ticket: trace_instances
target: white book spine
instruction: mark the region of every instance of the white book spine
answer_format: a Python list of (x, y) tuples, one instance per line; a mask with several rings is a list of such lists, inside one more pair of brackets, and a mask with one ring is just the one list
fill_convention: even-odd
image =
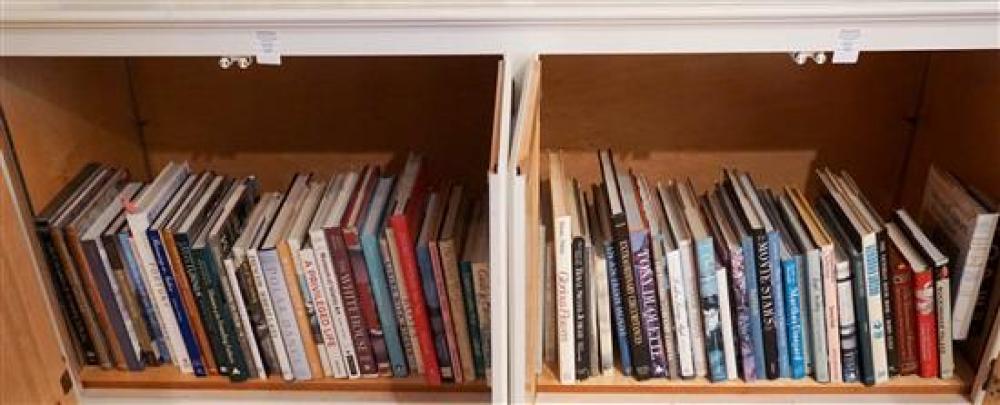
[(835, 383), (843, 382), (840, 326), (842, 322), (841, 314), (847, 313), (850, 317), (852, 325), (854, 320), (853, 299), (843, 299), (845, 293), (850, 298), (851, 290), (850, 282), (844, 285), (846, 291), (841, 291), (838, 279), (834, 245), (828, 244), (820, 248), (820, 255), (824, 313), (826, 336), (827, 359), (829, 374), (829, 381)]
[(575, 347), (573, 297), (573, 288), (571, 216), (561, 216), (556, 219), (555, 230), (556, 256), (556, 283), (557, 321), (559, 373), (560, 382), (564, 384), (571, 384), (575, 382)]
[(268, 327), (269, 336), (274, 346), (282, 377), (285, 381), (293, 381), (294, 377), (277, 318), (260, 262), (258, 253), (256, 249), (248, 249), (247, 254), (257, 291)]
[(593, 257), (593, 248), (590, 242), (588, 241), (585, 248), (585, 259), (589, 261), (587, 268), (590, 272), (584, 275), (588, 279), (585, 283), (586, 287), (586, 308), (587, 312), (586, 325), (586, 332), (589, 337), (590, 363), (590, 375), (595, 376), (600, 374), (600, 355), (599, 326), (597, 302), (597, 285), (599, 279), (596, 272)]
[(863, 267), (865, 274), (866, 301), (868, 313), (868, 322), (873, 371), (876, 383), (888, 381), (888, 366), (886, 349), (884, 317), (882, 305), (882, 297), (879, 264), (879, 257), (875, 233), (869, 233), (862, 236), (863, 262)]
[(939, 362), (939, 377), (945, 379), (952, 378), (954, 371), (953, 336), (952, 328), (947, 326), (951, 324), (951, 304), (950, 299), (948, 299), (951, 289), (949, 278), (939, 278), (935, 280), (935, 293), (936, 309), (938, 316), (938, 340)]
[(596, 301), (598, 319), (600, 362), (600, 370), (602, 374), (608, 374), (612, 372), (614, 367), (613, 340), (610, 307), (610, 297), (606, 275), (606, 258), (601, 251), (595, 257), (595, 263), (592, 267), (592, 283), (596, 289)]
[[(830, 370), (828, 340), (828, 336), (832, 333), (839, 338), (839, 330), (835, 328), (831, 331), (829, 327), (834, 325), (826, 322), (827, 305), (824, 296), (826, 292), (822, 263), (822, 254), (820, 249), (813, 249), (806, 252), (806, 290), (804, 296), (807, 296), (810, 327), (809, 339), (812, 352), (812, 364), (815, 378), (819, 382), (830, 382)], [(833, 294), (831, 299), (835, 299), (835, 294)]]
[(958, 286), (952, 291), (957, 295), (952, 298), (953, 304), (952, 310), (953, 340), (963, 340), (967, 338), (972, 316), (990, 251), (997, 224), (997, 214), (984, 214), (976, 216), (971, 228), (971, 237), (963, 258), (957, 265), (961, 267), (959, 274)]
[(692, 245), (690, 241), (685, 240), (680, 243), (680, 248), (683, 273), (683, 280), (685, 291), (689, 296), (686, 301), (688, 318), (688, 322), (691, 328), (690, 336), (693, 353), (695, 376), (704, 378), (707, 374), (707, 363), (704, 333), (700, 304), (700, 297), (698, 293), (699, 282)]
[(266, 380), (267, 376), (257, 342), (254, 336), (254, 330), (249, 317), (243, 297), (243, 292), (241, 291), (236, 273), (236, 266), (231, 257), (224, 260), (224, 266), (227, 273), (233, 300), (235, 302), (240, 323), (242, 327), (246, 332), (248, 345), (255, 369), (256, 369), (258, 378), (262, 380)]
[(193, 373), (192, 365), (181, 336), (178, 324), (175, 316), (163, 281), (159, 273), (159, 269), (152, 251), (146, 231), (149, 227), (148, 211), (127, 214), (127, 221), (135, 243), (136, 252), (142, 269), (141, 274), (154, 303), (154, 310), (157, 314), (157, 318), (161, 321), (161, 328), (164, 332), (168, 341), (172, 359), (183, 373)]
[(333, 322), (334, 329), (346, 370), (347, 378), (360, 378), (361, 374), (346, 313), (329, 247), (325, 239), (324, 230), (315, 230), (310, 234), (313, 250), (319, 270), (320, 278), (327, 295)]
[(682, 254), (680, 250), (667, 251), (667, 270), (670, 287), (670, 301), (674, 318), (675, 339), (678, 349), (678, 354), (680, 366), (680, 376), (685, 377), (691, 377), (695, 375), (691, 328), (688, 315), (688, 295), (684, 280)]
[(326, 377), (346, 378), (346, 370), (336, 333), (327, 295), (321, 281), (316, 257), (313, 248), (302, 248), (300, 254), (303, 271), (313, 303), (322, 336), (323, 343), (317, 344), (319, 352), (327, 357), (329, 368), (324, 370)]
[(736, 352), (733, 327), (733, 323), (731, 315), (731, 307), (727, 272), (725, 268), (719, 267), (716, 271), (716, 279), (718, 286), (719, 308), (720, 319), (723, 342), (727, 380), (736, 380), (738, 376), (736, 357)]

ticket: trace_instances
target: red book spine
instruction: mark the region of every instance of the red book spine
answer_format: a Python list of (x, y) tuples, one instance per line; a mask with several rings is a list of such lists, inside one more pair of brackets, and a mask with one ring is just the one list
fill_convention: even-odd
[(392, 375), (387, 348), (377, 311), (368, 276), (367, 266), (364, 257), (357, 228), (352, 228), (343, 229), (343, 239), (346, 244), (351, 267), (353, 271), (358, 300), (360, 304), (368, 330), (368, 334), (371, 340), (371, 345), (380, 375)]
[(915, 300), (916, 336), (919, 365), (919, 375), (924, 378), (933, 378), (938, 376), (938, 357), (937, 330), (935, 308), (934, 280), (932, 272), (928, 270), (918, 272), (914, 271), (912, 275), (912, 281)]
[(435, 385), (440, 385), (442, 381), (424, 298), (422, 289), (420, 271), (417, 264), (414, 248), (414, 239), (411, 234), (408, 218), (404, 215), (393, 215), (390, 219), (390, 225), (393, 230), (396, 244), (402, 266), (404, 282), (412, 311), (417, 335), (420, 343), (421, 355), (424, 366), (425, 378), (428, 384)]
[(916, 342), (914, 295), (912, 280), (912, 270), (906, 261), (902, 260), (898, 251), (892, 249), (894, 266), (891, 273), (891, 299), (893, 306), (893, 325), (896, 331), (895, 337), (899, 363), (899, 375), (909, 375), (917, 372), (918, 364)]
[(341, 293), (345, 311), (351, 332), (352, 341), (358, 361), (361, 375), (374, 376), (378, 374), (378, 369), (374, 359), (363, 311), (361, 307), (347, 250), (342, 233), (339, 228), (330, 228), (325, 230), (328, 244), (329, 244), (337, 278), (338, 287)]
[(444, 272), (438, 246), (438, 241), (430, 241), (429, 244), (432, 261), (432, 265), (435, 278), (435, 282), (439, 298), (442, 316), (444, 322), (446, 339), (451, 360), (454, 377), (455, 382), (464, 381), (455, 330), (452, 320), (450, 310), (450, 303), (444, 277)]

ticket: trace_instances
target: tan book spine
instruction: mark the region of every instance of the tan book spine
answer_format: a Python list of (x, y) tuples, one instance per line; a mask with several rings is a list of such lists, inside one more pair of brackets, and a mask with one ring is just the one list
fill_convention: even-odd
[(74, 256), (66, 242), (66, 236), (63, 230), (59, 228), (53, 228), (52, 235), (59, 258), (67, 272), (75, 300), (81, 311), (86, 328), (93, 341), (98, 360), (102, 368), (110, 368), (114, 367), (104, 334), (97, 323), (95, 310), (85, 292), (84, 287), (81, 281)]
[[(153, 349), (153, 344), (148, 332), (147, 326), (141, 315), (141, 310), (134, 290), (132, 286), (124, 272), (114, 272), (115, 280), (121, 290), (127, 313), (133, 324), (139, 345), (143, 353), (156, 353)], [(153, 364), (158, 364), (157, 359), (151, 359)], [(146, 359), (139, 359), (142, 361), (148, 360)]]
[(89, 300), (98, 325), (107, 342), (107, 348), (113, 358), (116, 367), (123, 370), (127, 369), (124, 354), (111, 326), (110, 320), (102, 304), (91, 269), (84, 253), (78, 231), (70, 226), (66, 232), (70, 250), (80, 267), (78, 274), (83, 283), (83, 290)]
[(308, 318), (298, 277), (296, 273), (294, 260), (292, 256), (292, 251), (286, 240), (277, 244), (277, 250), (283, 273), (295, 314), (300, 334), (303, 340), (305, 353), (310, 366), (311, 374), (314, 378), (325, 375), (322, 364), (317, 345), (313, 337), (311, 326)]
[(451, 312), (453, 325), (458, 346), (462, 370), (463, 382), (468, 382), (475, 379), (475, 371), (468, 329), (468, 324), (465, 310), (457, 259), (455, 239), (447, 239), (439, 242), (439, 247)]
[(218, 367), (216, 363), (211, 344), (204, 326), (199, 308), (191, 290), (191, 286), (186, 270), (175, 243), (173, 233), (168, 231), (161, 231), (161, 238), (168, 255), (172, 272), (176, 281), (177, 289), (189, 320), (190, 325), (197, 339), (204, 366), (208, 374), (218, 374)]

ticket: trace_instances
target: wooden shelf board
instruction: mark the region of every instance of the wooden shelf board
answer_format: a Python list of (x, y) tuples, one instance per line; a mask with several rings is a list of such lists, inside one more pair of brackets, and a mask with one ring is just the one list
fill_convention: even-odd
[(82, 386), (86, 389), (165, 389), (265, 391), (320, 391), (393, 392), (489, 392), (489, 386), (482, 380), (465, 384), (444, 384), (437, 386), (426, 385), (423, 375), (403, 378), (383, 378), (343, 379), (326, 378), (297, 382), (286, 382), (279, 377), (272, 376), (265, 380), (253, 379), (238, 383), (230, 382), (227, 377), (221, 376), (196, 377), (189, 374), (183, 374), (175, 367), (164, 367), (151, 367), (139, 372), (116, 370), (105, 370), (95, 367), (85, 367), (81, 372)]
[(922, 378), (914, 376), (896, 377), (884, 383), (869, 387), (859, 383), (853, 384), (838, 383), (828, 384), (819, 383), (810, 378), (798, 380), (783, 379), (775, 380), (759, 380), (748, 384), (740, 380), (717, 383), (713, 383), (704, 378), (685, 380), (655, 379), (639, 381), (631, 377), (622, 375), (617, 368), (612, 375), (594, 377), (571, 384), (561, 384), (555, 372), (555, 366), (547, 365), (538, 378), (536, 388), (537, 392), (560, 393), (610, 393), (691, 394), (960, 394), (965, 395), (969, 392), (969, 388), (972, 377), (969, 367), (963, 362), (956, 360), (956, 370), (955, 377), (945, 380), (934, 378)]

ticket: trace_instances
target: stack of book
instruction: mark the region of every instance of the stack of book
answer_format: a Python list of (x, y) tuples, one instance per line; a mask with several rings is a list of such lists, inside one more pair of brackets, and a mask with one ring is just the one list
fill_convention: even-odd
[(296, 174), (285, 192), (262, 192), (254, 177), (238, 179), (211, 172), (193, 173), (187, 164), (168, 163), (150, 184), (129, 180), (126, 171), (98, 164), (87, 165), (36, 218), (36, 225), (60, 305), (81, 364), (132, 370), (171, 364), (197, 376), (224, 375), (235, 381), (279, 375), (285, 380), (423, 375), (429, 384), (469, 382), (490, 373), (488, 229), (484, 199), (459, 184), (430, 184), (421, 156), (410, 155), (398, 174), (382, 173), (380, 167), (370, 166), (325, 178), (308, 173)]
[[(923, 229), (905, 210), (897, 210), (889, 222), (883, 220), (847, 172), (817, 171), (821, 192), (812, 202), (794, 186), (776, 190), (759, 186), (748, 173), (726, 169), (711, 190), (698, 194), (690, 181), (651, 183), (644, 175), (618, 167), (610, 151), (598, 152), (602, 182), (588, 186), (566, 176), (560, 152), (548, 153), (551, 244), (544, 273), (551, 291), (547, 291), (543, 356), (554, 365), (563, 384), (619, 370), (638, 379), (704, 377), (712, 381), (813, 377), (817, 382), (857, 382), (872, 386), (895, 376), (914, 375), (929, 378), (952, 378), (954, 367), (952, 344), (962, 327), (956, 318), (964, 314), (982, 325), (983, 341), (994, 328), (999, 294), (977, 294), (983, 282), (991, 292), (997, 282), (983, 275), (989, 250), (996, 231), (996, 210), (945, 173), (933, 168), (922, 215)], [(934, 187), (935, 176), (946, 178), (950, 187), (947, 201)], [(962, 276), (949, 274), (949, 265), (958, 261)], [(945, 242), (957, 249), (939, 251)], [(980, 301), (979, 316), (972, 308)]]

